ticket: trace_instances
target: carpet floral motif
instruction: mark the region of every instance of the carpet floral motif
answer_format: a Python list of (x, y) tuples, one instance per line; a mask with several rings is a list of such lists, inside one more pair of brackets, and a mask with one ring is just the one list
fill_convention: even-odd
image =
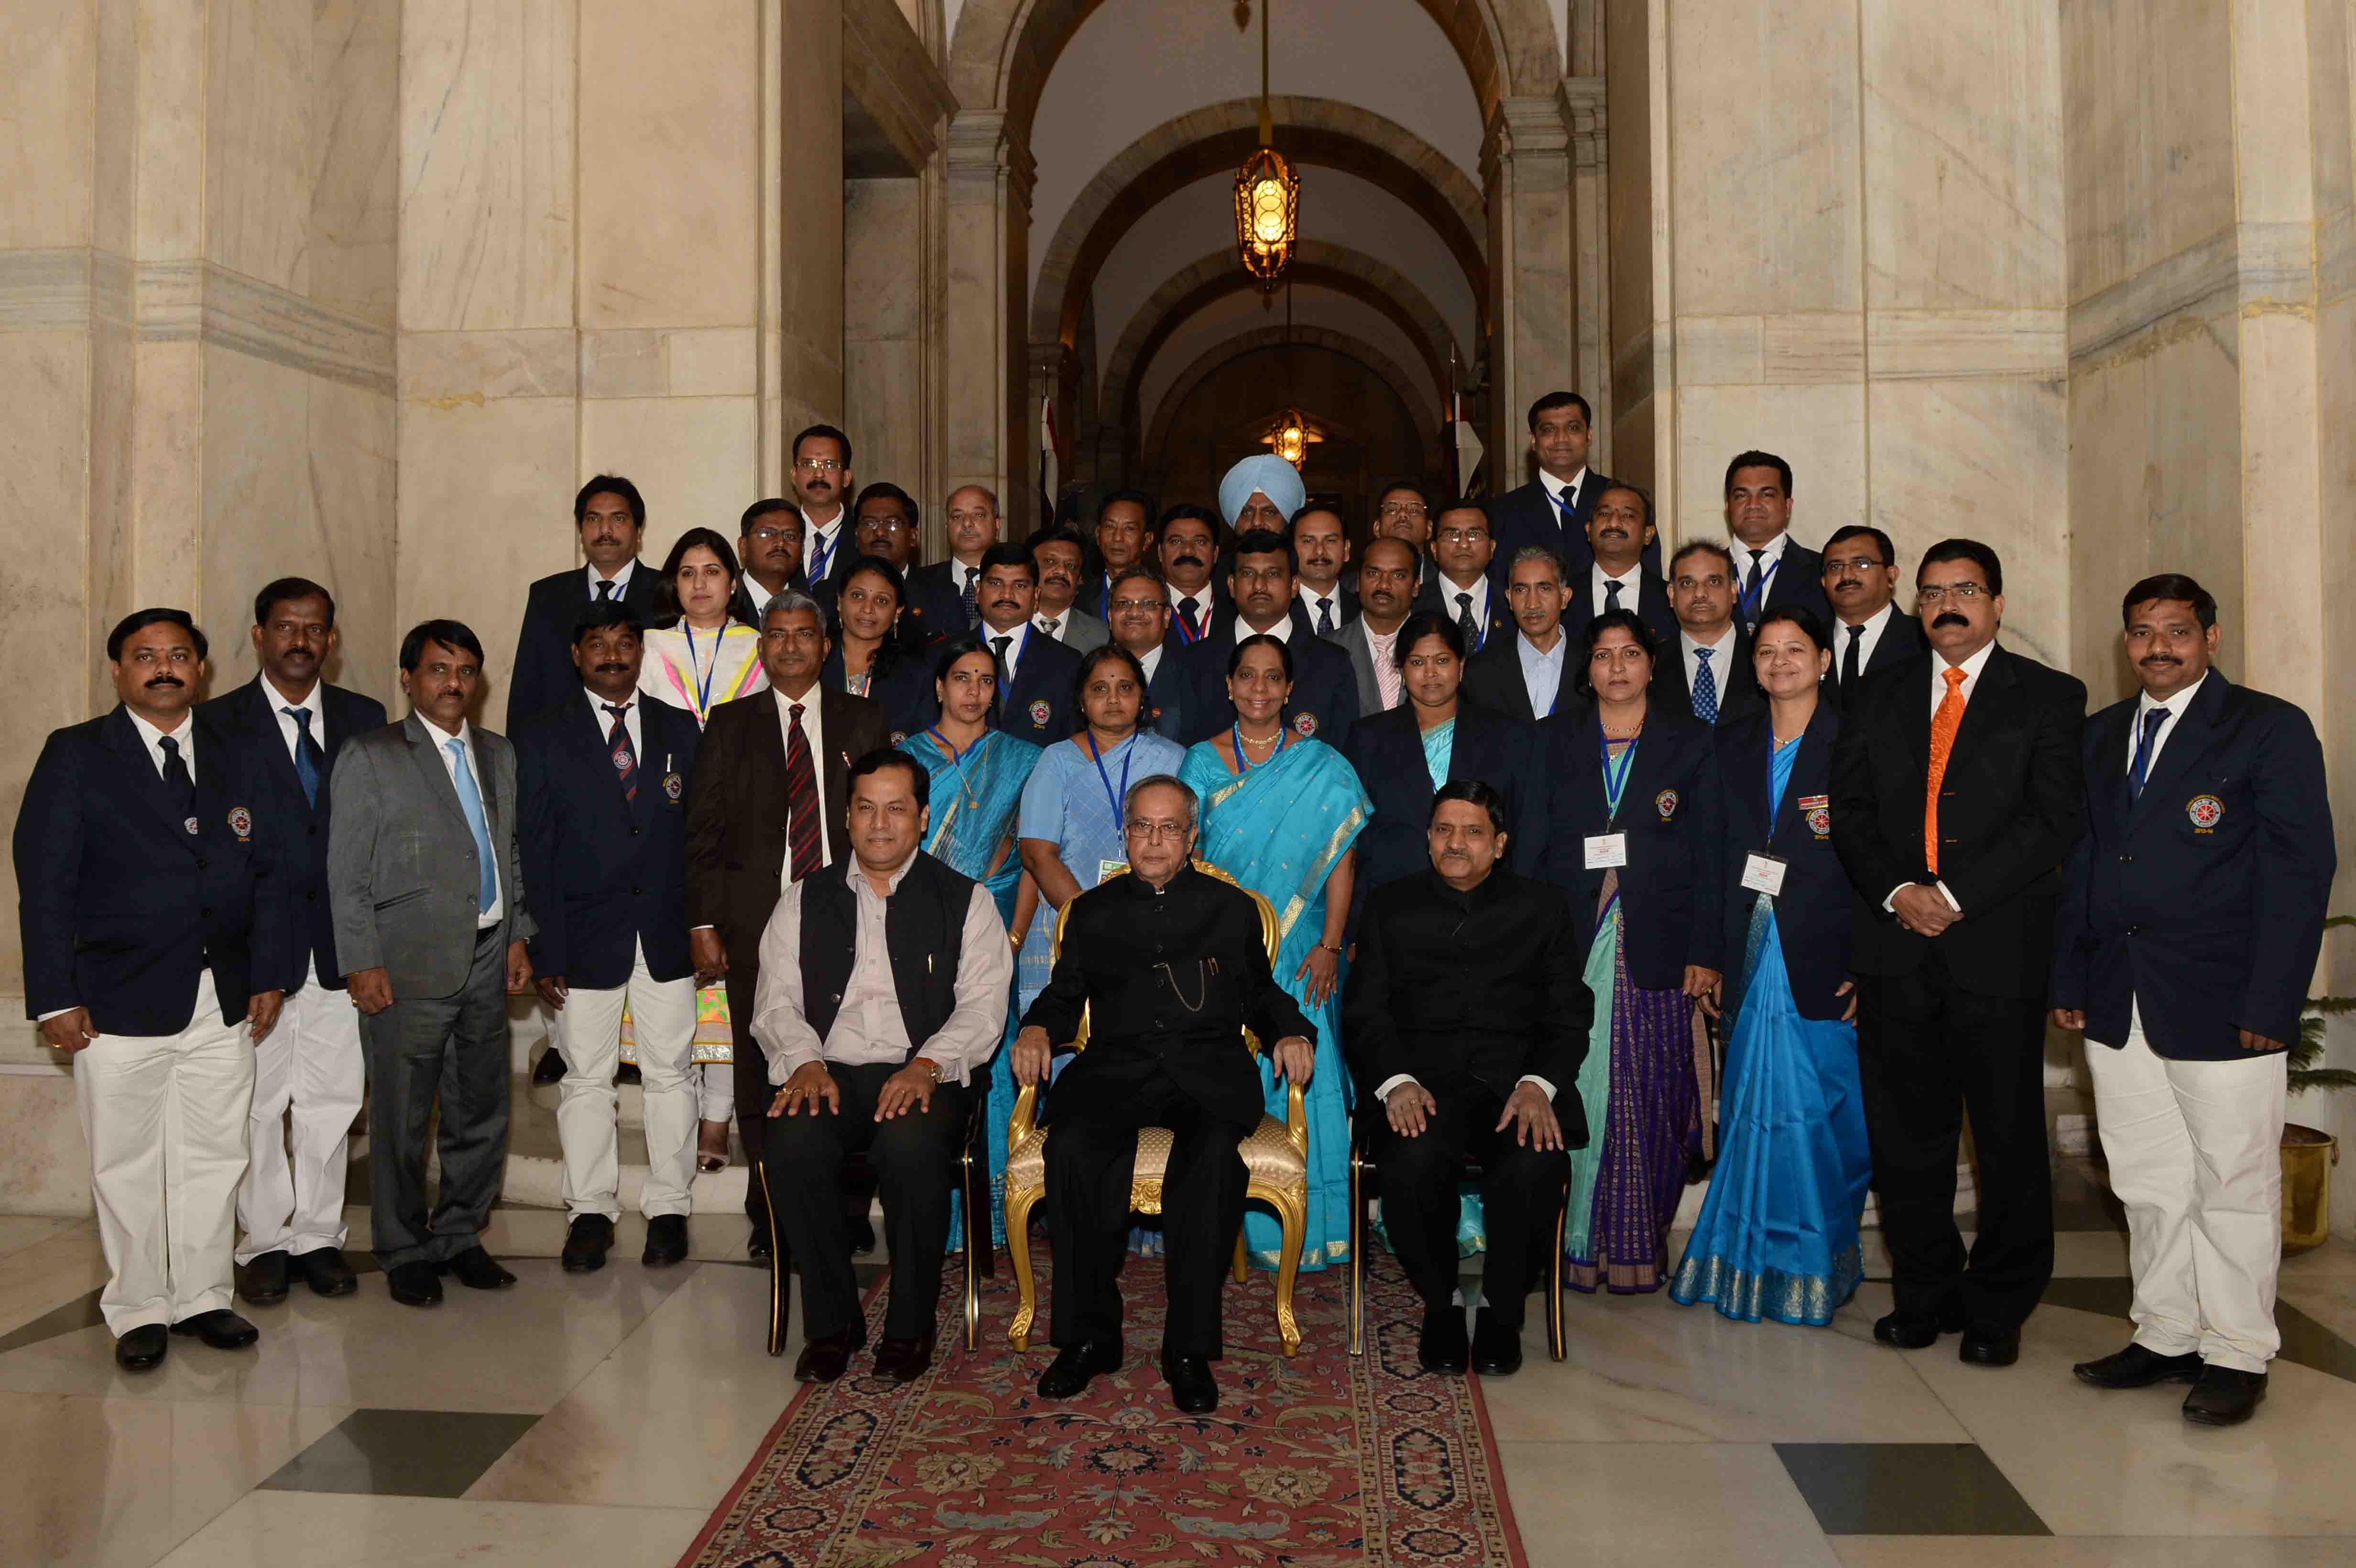
[(1226, 1357), (1215, 1365), (1223, 1403), (1212, 1417), (1185, 1417), (1171, 1407), (1156, 1363), (1163, 1300), (1158, 1263), (1134, 1258), (1123, 1276), (1129, 1314), (1127, 1366), (1073, 1402), (1042, 1402), (1034, 1387), (1053, 1351), (1012, 1352), (1003, 1336), (1014, 1306), (1011, 1270), (984, 1284), (981, 1346), (964, 1351), (955, 1279), (943, 1287), (938, 1362), (924, 1380), (904, 1390), (867, 1376), (864, 1354), (841, 1382), (795, 1396), (680, 1568), (1128, 1568), (1237, 1563), (1278, 1568), (1522, 1568), (1523, 1561), (1475, 1381), (1424, 1375), (1414, 1355), (1421, 1308), (1387, 1253), (1370, 1258), (1366, 1355), (1348, 1356), (1344, 1270), (1302, 1276), (1295, 1298), (1306, 1339), (1297, 1358), (1280, 1356), (1268, 1274), (1226, 1290)]

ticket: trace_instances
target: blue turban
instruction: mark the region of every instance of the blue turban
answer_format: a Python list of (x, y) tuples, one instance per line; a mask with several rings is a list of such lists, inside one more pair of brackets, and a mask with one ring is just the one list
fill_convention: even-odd
[(1259, 453), (1236, 463), (1221, 481), (1218, 492), (1219, 509), (1228, 527), (1233, 528), (1241, 510), (1254, 493), (1263, 494), (1289, 519), (1306, 501), (1305, 486), (1300, 475), (1290, 464), (1272, 453)]

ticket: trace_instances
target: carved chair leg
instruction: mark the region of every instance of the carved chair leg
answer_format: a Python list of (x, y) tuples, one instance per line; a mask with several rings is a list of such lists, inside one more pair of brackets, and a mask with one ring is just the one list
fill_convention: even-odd
[(1037, 1193), (1008, 1193), (1007, 1216), (1008, 1246), (1018, 1286), (1018, 1307), (1008, 1328), (1009, 1342), (1016, 1351), (1027, 1350), (1036, 1311), (1035, 1287), (1027, 1232), (1030, 1211), (1041, 1195)]

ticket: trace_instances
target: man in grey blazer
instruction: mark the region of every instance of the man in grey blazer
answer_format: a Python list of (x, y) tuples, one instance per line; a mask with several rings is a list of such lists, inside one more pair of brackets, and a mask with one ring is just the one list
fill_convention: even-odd
[(1413, 548), (1397, 538), (1383, 537), (1373, 540), (1361, 554), (1358, 573), (1359, 613), (1327, 637), (1350, 654), (1358, 699), (1358, 717), (1365, 718), (1398, 706), (1403, 694), (1394, 654), (1394, 639), (1415, 602), (1419, 558)]
[(1038, 631), (1083, 655), (1110, 641), (1110, 628), (1105, 620), (1079, 610), (1075, 602), (1082, 573), (1083, 549), (1079, 534), (1070, 528), (1056, 528), (1035, 535), (1029, 543), (1038, 586), (1032, 623)]
[[(509, 1037), (505, 996), (531, 985), (525, 940), (534, 934), (519, 864), (515, 754), (506, 738), (472, 727), (465, 717), (477, 696), (483, 656), (478, 638), (460, 622), (431, 619), (410, 631), (401, 648), (402, 684), (412, 710), (402, 723), (347, 740), (331, 774), (335, 802), (326, 872), (337, 947), (360, 1020), (369, 1069), (373, 1244), (395, 1302), (422, 1307), (440, 1302), (444, 1273), (475, 1289), (500, 1289), (515, 1281), (482, 1247), (479, 1237), (502, 1179), (509, 1123)], [(425, 1138), (439, 1098), (440, 1194), (428, 1220)]]

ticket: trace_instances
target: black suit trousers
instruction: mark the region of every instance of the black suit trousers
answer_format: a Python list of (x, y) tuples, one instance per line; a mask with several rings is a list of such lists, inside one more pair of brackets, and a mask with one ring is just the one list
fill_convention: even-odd
[[(2035, 1307), (2053, 1271), (2054, 1232), (2043, 1085), (2043, 1008), (2040, 999), (1985, 997), (1959, 985), (1935, 942), (1920, 965), (1909, 974), (1862, 977), (1858, 1023), (1862, 1091), (1884, 1237), (1892, 1258), (1894, 1309), (1906, 1317), (1932, 1318), (1953, 1307), (1966, 1318), (2017, 1328)], [(1967, 1259), (1954, 1213), (1960, 1129), (1966, 1111), (1972, 1126), (1979, 1183), (1977, 1232)]]
[(1518, 1143), (1515, 1128), (1497, 1129), (1505, 1103), (1484, 1086), (1472, 1084), (1432, 1095), (1438, 1104), (1420, 1136), (1404, 1137), (1391, 1129), (1382, 1104), (1369, 1100), (1361, 1114), (1378, 1163), (1378, 1184), (1388, 1236), (1409, 1280), (1429, 1309), (1450, 1307), (1458, 1278), (1459, 1187), (1467, 1153), (1479, 1161), (1488, 1244), (1483, 1265), (1482, 1301), (1496, 1323), (1517, 1328), (1523, 1321), (1526, 1295), (1545, 1277), (1554, 1237), (1551, 1222), (1561, 1207), (1569, 1173), (1569, 1156), (1562, 1150), (1544, 1151)]
[(1141, 1061), (1130, 1093), (1092, 1102), (1086, 1115), (1055, 1115), (1045, 1147), (1045, 1193), (1052, 1255), (1051, 1340), (1058, 1348), (1120, 1339), (1122, 1317), (1119, 1275), (1126, 1253), (1137, 1135), (1141, 1127), (1160, 1126), (1172, 1132), (1173, 1144), (1163, 1183), (1162, 1213), (1168, 1302), (1162, 1356), (1218, 1358), (1222, 1353), (1220, 1303), (1224, 1278), (1242, 1222), (1248, 1173), (1237, 1147), (1254, 1128), (1213, 1116), (1155, 1062)]
[[(740, 1138), (747, 1161), (757, 1170), (763, 1157), (768, 1109), (777, 1091), (768, 1082), (766, 1055), (751, 1031), (758, 972), (754, 965), (732, 964), (724, 981), (730, 1010), (733, 1040), (732, 1061), (735, 1111)], [(771, 1211), (761, 1180), (748, 1179), (744, 1210), (755, 1237), (767, 1235)]]
[[(397, 999), (382, 1012), (359, 1019), (368, 1068), (372, 1250), (385, 1269), (420, 1261), (441, 1263), (476, 1246), (504, 1179), (510, 1096), (506, 978), (505, 922), (478, 938), (465, 987), (451, 997)], [(437, 1104), (440, 1189), (429, 1220), (425, 1184), (428, 1128), (434, 1124)]]
[(846, 1156), (863, 1151), (880, 1192), (890, 1261), (890, 1288), (884, 1328), (884, 1339), (915, 1340), (932, 1328), (937, 1314), (956, 1177), (955, 1162), (967, 1125), (970, 1089), (952, 1083), (937, 1084), (928, 1106), (879, 1124), (874, 1115), (883, 1086), (901, 1067), (894, 1062), (826, 1065), (841, 1095), (839, 1111), (796, 1114), (771, 1121), (765, 1136), (764, 1168), (771, 1189), (768, 1198), (792, 1263), (801, 1272), (806, 1340), (851, 1328), (854, 1343), (864, 1343), (864, 1325), (853, 1268), (848, 1217), (837, 1187)]

